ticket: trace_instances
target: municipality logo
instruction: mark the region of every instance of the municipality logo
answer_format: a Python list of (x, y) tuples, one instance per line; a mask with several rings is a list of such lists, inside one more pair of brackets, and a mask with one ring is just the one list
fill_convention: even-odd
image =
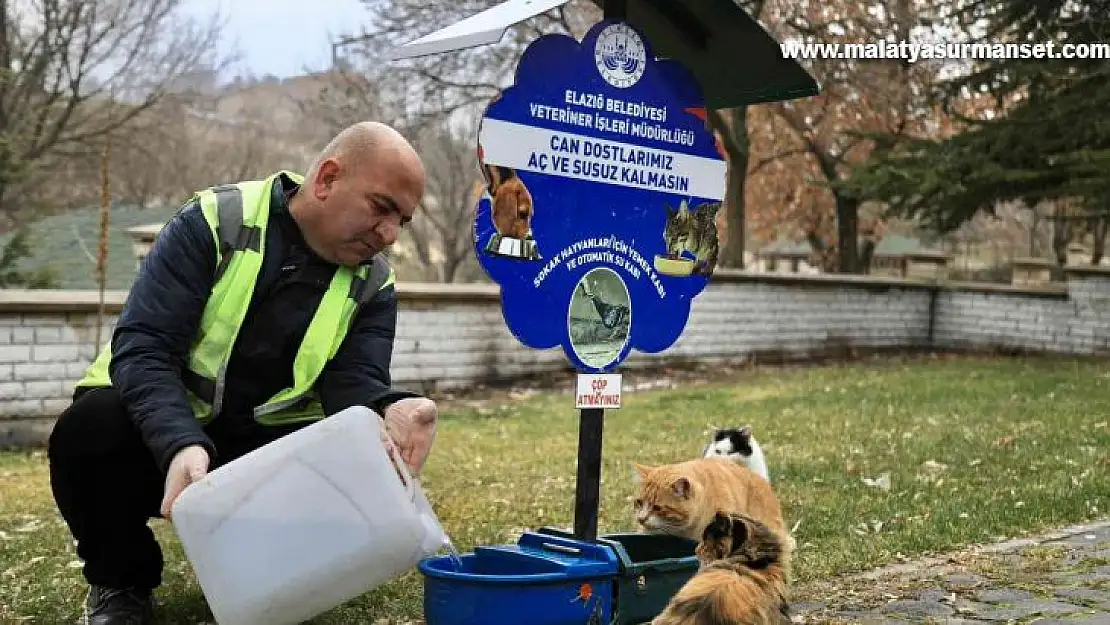
[(633, 28), (623, 23), (614, 23), (604, 28), (597, 38), (595, 46), (595, 64), (604, 81), (617, 88), (626, 88), (636, 84), (642, 76), (646, 68), (647, 61), (645, 48), (642, 38)]

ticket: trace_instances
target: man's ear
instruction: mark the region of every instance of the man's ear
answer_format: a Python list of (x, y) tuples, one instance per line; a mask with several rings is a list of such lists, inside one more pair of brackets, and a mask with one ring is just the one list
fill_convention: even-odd
[(335, 182), (339, 175), (340, 167), (338, 162), (333, 158), (323, 160), (317, 169), (313, 180), (308, 182), (312, 183), (314, 197), (321, 201), (326, 200), (333, 190)]

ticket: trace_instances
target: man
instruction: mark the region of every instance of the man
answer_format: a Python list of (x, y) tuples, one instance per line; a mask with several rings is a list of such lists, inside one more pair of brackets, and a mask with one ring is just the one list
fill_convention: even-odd
[(172, 504), (184, 488), (211, 470), (305, 425), (353, 405), (365, 405), (383, 415), (390, 439), (384, 442), (398, 452), (415, 475), (421, 471), (435, 435), (436, 407), (432, 400), (391, 388), (389, 375), (397, 308), (392, 271), (379, 253), (396, 240), (400, 229), (411, 220), (424, 192), (425, 170), (415, 150), (393, 129), (378, 123), (359, 123), (343, 131), (328, 144), (303, 178), (283, 171), (261, 180), (200, 191), (165, 225), (143, 263), (108, 346), (75, 389), (73, 404), (59, 417), (49, 440), (51, 482), (56, 504), (74, 536), (90, 588), (85, 610), (89, 625), (143, 624), (152, 618), (151, 591), (161, 584), (162, 553), (147, 523), (149, 518), (171, 518)]

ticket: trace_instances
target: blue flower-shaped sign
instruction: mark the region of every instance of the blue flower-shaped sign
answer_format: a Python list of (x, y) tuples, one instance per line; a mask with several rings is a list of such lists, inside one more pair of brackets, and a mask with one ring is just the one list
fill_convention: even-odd
[(561, 345), (571, 362), (582, 372), (610, 372), (634, 349), (657, 354), (677, 341), (688, 319), (692, 299), (704, 289), (717, 263), (718, 247), (716, 221), (724, 194), (726, 166), (715, 137), (707, 128), (700, 88), (690, 73), (677, 62), (656, 60), (646, 39), (626, 21), (605, 20), (592, 28), (581, 43), (560, 34), (536, 39), (522, 54), (513, 85), (490, 104), (480, 126), (478, 151), (487, 186), (476, 210), (475, 249), (482, 267), (501, 288), (503, 316), (509, 329), (524, 345), (541, 350)]

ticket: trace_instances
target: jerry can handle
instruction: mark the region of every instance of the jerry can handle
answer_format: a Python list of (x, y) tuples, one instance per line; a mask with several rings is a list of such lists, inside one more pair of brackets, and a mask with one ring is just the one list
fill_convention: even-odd
[(403, 459), (397, 457), (395, 445), (386, 447), (387, 454), (398, 473), (405, 488), (406, 494), (411, 502), (415, 503), (416, 497), (416, 487), (415, 482), (406, 464)]

